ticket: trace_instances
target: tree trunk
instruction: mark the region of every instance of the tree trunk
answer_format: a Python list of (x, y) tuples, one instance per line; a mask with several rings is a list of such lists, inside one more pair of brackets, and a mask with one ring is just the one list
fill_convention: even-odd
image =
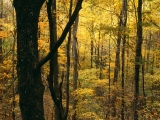
[[(78, 14), (81, 8), (81, 7), (83, 0), (78, 0), (77, 4), (69, 22), (67, 24), (59, 39), (55, 44), (49, 53), (40, 61), (38, 59), (38, 43), (37, 39), (38, 27), (38, 21), (40, 10), (45, 0), (30, 0), (26, 1), (18, 0), (14, 0), (13, 3), (16, 11), (17, 33), (17, 67), (18, 83), (18, 87), (20, 96), (20, 100), (19, 100), (22, 117), (23, 120), (44, 120), (43, 100), (44, 86), (42, 83), (41, 78), (41, 73), (40, 69), (46, 62), (52, 58), (52, 55), (54, 55), (59, 47), (63, 42), (67, 34)], [(53, 99), (56, 105), (59, 109), (60, 111), (61, 107), (60, 101), (56, 96), (54, 90), (51, 93)], [(62, 117), (61, 115), (60, 118)]]
[[(69, 97), (70, 99), (69, 94), (69, 82), (70, 68), (70, 49), (71, 43), (70, 45), (71, 41), (71, 30), (70, 28), (68, 37), (67, 50), (67, 65), (66, 80), (66, 104), (65, 117), (64, 115), (65, 120), (67, 120), (69, 108)], [(69, 20), (70, 20), (72, 12), (72, 10), (73, 0), (70, 0), (69, 16)]]
[[(3, 0), (1, 0), (0, 3), (0, 19), (4, 18), (3, 17)], [(2, 57), (2, 37), (0, 35), (0, 63), (1, 63), (3, 58)], [(0, 28), (0, 31), (2, 31), (2, 28)]]
[(12, 84), (13, 82), (12, 89), (12, 93), (13, 97), (12, 100), (13, 98), (12, 103), (12, 120), (15, 120), (15, 103), (16, 105), (15, 96), (15, 87), (14, 83), (15, 79), (15, 64), (14, 60), (15, 56), (15, 50), (16, 36), (16, 32), (15, 28), (16, 29), (15, 25), (15, 21), (14, 8), (13, 9), (13, 14), (12, 12), (13, 22), (14, 29), (13, 33), (13, 39), (12, 54)]
[(135, 91), (134, 98), (135, 96), (134, 108), (135, 106), (134, 111), (134, 120), (138, 120), (138, 104), (139, 88), (139, 82), (140, 76), (139, 72), (140, 74), (140, 71), (141, 61), (142, 63), (141, 59), (142, 39), (142, 0), (138, 0), (138, 15), (137, 30), (137, 35), (136, 50), (135, 65)]
[(126, 30), (127, 18), (127, 0), (122, 0), (122, 8), (121, 15), (122, 23), (123, 35), (123, 39), (121, 40), (123, 40), (122, 55), (121, 54), (122, 60), (122, 76), (121, 74), (122, 80), (122, 85), (121, 83), (122, 91), (122, 101), (121, 105), (122, 105), (121, 115), (121, 119), (124, 120), (125, 119), (124, 112), (125, 112), (124, 109), (125, 105), (124, 96), (124, 89), (125, 91), (124, 86), (125, 80), (124, 82), (125, 78), (125, 52), (126, 44), (125, 46), (126, 42), (126, 33), (125, 35)]
[[(50, 52), (51, 50), (55, 44), (57, 40), (57, 30), (56, 15), (56, 0), (50, 0), (47, 4), (47, 10), (49, 22), (50, 34)], [(52, 58), (50, 60), (50, 70), (48, 82), (50, 87), (50, 91), (52, 91), (54, 88), (55, 93), (58, 99), (59, 97), (59, 92), (58, 88), (59, 90), (58, 79), (58, 55), (57, 51), (56, 51)], [(58, 120), (59, 120), (59, 111), (56, 105), (55, 106), (55, 119)]]
[[(75, 21), (75, 23), (73, 29), (73, 55), (74, 63), (73, 61), (74, 66), (73, 75), (73, 90), (74, 92), (77, 88), (77, 86), (78, 72), (77, 65), (78, 61), (77, 46), (77, 32), (79, 19), (79, 15), (77, 15), (77, 17)], [(76, 109), (77, 101), (74, 97), (73, 100), (73, 110), (75, 111), (72, 117), (72, 120), (76, 120)]]
[(120, 50), (121, 36), (121, 30), (122, 20), (120, 19), (118, 33), (118, 35), (116, 49), (116, 56), (115, 63), (114, 74), (114, 78), (113, 83), (117, 82), (118, 78), (119, 71), (120, 67)]
[(38, 24), (38, 20), (41, 7), (43, 5), (44, 1), (45, 0), (26, 0), (28, 1), (20, 0), (14, 0), (14, 6), (16, 11), (17, 31), (17, 65), (18, 83), (18, 87), (20, 100), (19, 101), (22, 118), (24, 120), (44, 120), (43, 100), (44, 86), (42, 83), (41, 78), (41, 74), (40, 69), (35, 69), (35, 66), (38, 61), (38, 43), (37, 38)]

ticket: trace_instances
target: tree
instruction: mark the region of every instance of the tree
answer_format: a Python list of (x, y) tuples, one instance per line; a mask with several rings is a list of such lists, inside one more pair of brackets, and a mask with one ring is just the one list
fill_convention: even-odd
[(137, 30), (137, 34), (136, 49), (135, 64), (135, 79), (134, 77), (135, 81), (135, 96), (134, 94), (135, 99), (134, 108), (135, 106), (134, 111), (134, 120), (138, 120), (138, 102), (139, 90), (139, 86), (140, 72), (140, 68), (142, 60), (141, 61), (142, 57), (141, 58), (142, 54), (141, 52), (142, 50), (142, 39), (143, 41), (142, 36), (142, 0), (138, 0), (138, 10), (137, 8), (138, 15)]
[[(43, 5), (44, 1), (45, 0), (33, 0), (35, 1), (30, 0), (26, 1), (18, 0), (14, 0), (13, 3), (16, 11), (17, 33), (17, 66), (18, 82), (18, 86), (20, 99), (19, 101), (22, 117), (23, 120), (44, 120), (43, 101), (44, 85), (42, 84), (41, 77), (41, 73), (40, 69), (47, 61), (51, 59), (53, 54), (57, 51), (58, 47), (61, 45), (65, 38), (79, 11), (81, 9), (81, 5), (83, 0), (79, 0), (74, 11), (70, 20), (67, 24), (61, 36), (57, 42), (55, 44), (49, 53), (40, 61), (39, 62), (38, 55), (38, 44), (37, 40), (38, 24), (38, 20), (41, 7)], [(55, 95), (54, 97), (55, 93), (53, 90), (53, 94), (51, 93), (52, 96), (57, 107), (59, 108), (60, 106), (59, 102), (56, 96)]]
[[(56, 0), (49, 0), (47, 3), (47, 10), (49, 22), (50, 39), (50, 52), (52, 48), (53, 47), (57, 40), (57, 29), (56, 14)], [(58, 53), (57, 50), (50, 60), (50, 70), (49, 74), (48, 81), (50, 92), (52, 92), (54, 90), (57, 97), (59, 100), (60, 95), (59, 97), (59, 91), (58, 76)], [(55, 119), (58, 120), (59, 118), (59, 112), (57, 106), (55, 106)]]
[(124, 114), (125, 101), (124, 100), (124, 86), (125, 80), (124, 82), (125, 78), (125, 48), (126, 44), (125, 46), (126, 42), (126, 32), (125, 34), (126, 30), (127, 18), (127, 0), (122, 0), (122, 8), (121, 13), (122, 25), (123, 29), (122, 27), (123, 31), (122, 42), (123, 42), (122, 53), (121, 58), (122, 56), (122, 74), (121, 72), (122, 76), (121, 74), (122, 81), (122, 85), (121, 83), (122, 89), (122, 103), (120, 104), (122, 104), (121, 119), (124, 120), (125, 119)]
[[(69, 107), (69, 97), (70, 99), (69, 94), (69, 82), (70, 68), (70, 53), (71, 39), (71, 30), (70, 28), (68, 36), (67, 51), (67, 64), (66, 62), (67, 66), (66, 79), (66, 106), (65, 117), (64, 115), (65, 119), (67, 119), (68, 115)], [(73, 0), (70, 0), (69, 15), (69, 21), (71, 18), (72, 10)]]
[[(73, 47), (72, 45), (73, 53), (73, 61), (74, 59), (73, 64), (73, 90), (74, 92), (77, 88), (77, 84), (78, 74), (78, 67), (77, 69), (78, 65), (78, 60), (77, 45), (77, 32), (79, 19), (79, 15), (77, 15), (77, 17), (75, 21), (75, 23), (73, 29)], [(73, 110), (75, 111), (72, 117), (73, 120), (76, 120), (76, 109), (77, 101), (74, 97), (73, 100)]]
[[(3, 17), (3, 0), (1, 0), (0, 5), (0, 19), (4, 18)], [(2, 60), (2, 36), (0, 36), (0, 63)], [(2, 31), (2, 28), (0, 28), (0, 31)], [(2, 27), (2, 26), (1, 25), (1, 27)]]
[(41, 74), (40, 69), (35, 70), (35, 66), (38, 61), (38, 45), (37, 41), (38, 21), (39, 15), (42, 4), (43, 6), (44, 0), (34, 0), (36, 1), (28, 0), (29, 1), (14, 0), (14, 5), (16, 12), (17, 32), (17, 66), (18, 82), (18, 86), (20, 98), (20, 101), (19, 101), (22, 117), (23, 120), (44, 120), (43, 103), (43, 97), (44, 87), (41, 80)]

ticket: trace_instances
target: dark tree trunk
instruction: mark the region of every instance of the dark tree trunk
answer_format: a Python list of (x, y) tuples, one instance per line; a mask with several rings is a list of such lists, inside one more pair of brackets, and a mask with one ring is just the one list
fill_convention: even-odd
[[(2, 37), (0, 35), (0, 63), (1, 63), (3, 58), (2, 57)], [(0, 17), (2, 20), (3, 16), (3, 0), (1, 0), (0, 3)], [(1, 27), (0, 30), (1, 31), (2, 31)]]
[[(47, 4), (47, 10), (49, 22), (50, 34), (50, 52), (51, 50), (55, 44), (57, 40), (57, 30), (56, 15), (56, 0), (50, 0)], [(54, 89), (56, 95), (59, 99), (59, 92), (58, 88), (59, 90), (58, 79), (58, 55), (57, 51), (56, 51), (52, 58), (50, 60), (50, 70), (48, 82), (50, 87), (49, 86), (50, 90), (51, 92)], [(59, 111), (56, 105), (55, 106), (55, 119), (58, 120), (59, 120)]]
[[(73, 50), (73, 61), (74, 59), (73, 64), (74, 64), (73, 69), (73, 90), (74, 92), (77, 88), (77, 84), (78, 74), (78, 65), (77, 67), (78, 63), (77, 65), (78, 61), (77, 44), (77, 32), (79, 19), (79, 15), (77, 15), (77, 17), (75, 21), (75, 23), (73, 29), (73, 48), (72, 46)], [(72, 120), (76, 120), (76, 109), (77, 101), (74, 97), (73, 99), (73, 110), (75, 110), (75, 111), (72, 117)]]
[(118, 36), (117, 40), (116, 51), (115, 66), (114, 71), (114, 76), (113, 83), (117, 82), (118, 78), (119, 71), (120, 69), (120, 50), (121, 36), (121, 30), (122, 20), (120, 19), (118, 33), (118, 34), (117, 38)]
[[(70, 28), (68, 37), (67, 50), (67, 65), (66, 80), (66, 104), (65, 117), (64, 115), (65, 120), (67, 120), (69, 108), (69, 97), (70, 99), (69, 94), (69, 82), (70, 68), (70, 53), (71, 39), (71, 30)], [(70, 20), (72, 12), (72, 10), (73, 0), (70, 0), (69, 16), (69, 20)]]
[(91, 45), (90, 43), (91, 47), (91, 59), (90, 57), (91, 61), (90, 59), (91, 63), (90, 67), (93, 68), (93, 39), (91, 37)]
[(91, 36), (90, 48), (91, 52), (90, 61), (91, 62), (90, 67), (93, 68), (93, 61), (94, 47), (94, 41), (93, 43), (94, 37), (94, 24), (92, 20), (92, 24), (91, 28), (92, 26), (91, 31), (90, 38)]
[(43, 99), (44, 87), (41, 80), (41, 74), (40, 69), (35, 69), (35, 66), (38, 61), (38, 44), (37, 40), (38, 22), (39, 15), (41, 7), (44, 2), (44, 0), (26, 0), (28, 1), (22, 0), (14, 0), (14, 6), (16, 11), (17, 31), (17, 60), (18, 58), (17, 65), (18, 83), (18, 87), (20, 99), (19, 102), (21, 111), (22, 119), (25, 120), (44, 120)]
[(141, 59), (141, 55), (142, 43), (142, 0), (138, 0), (138, 15), (137, 30), (137, 35), (136, 50), (135, 65), (135, 96), (134, 94), (135, 99), (134, 108), (135, 106), (134, 111), (134, 120), (138, 120), (138, 104), (139, 88), (139, 83), (140, 75), (140, 71), (141, 61), (142, 63)]
[(127, 0), (122, 0), (122, 8), (121, 15), (122, 23), (123, 35), (122, 39), (123, 37), (122, 41), (123, 40), (122, 54), (121, 58), (122, 56), (122, 76), (121, 74), (122, 80), (122, 85), (121, 83), (122, 91), (122, 104), (121, 102), (122, 106), (121, 115), (121, 119), (124, 120), (125, 119), (124, 112), (125, 112), (124, 109), (125, 105), (124, 96), (124, 92), (125, 88), (124, 90), (125, 76), (125, 52), (126, 44), (125, 46), (126, 42), (126, 33), (125, 35), (126, 30), (127, 18)]
[[(43, 4), (45, 0), (30, 0), (26, 1), (22, 0), (14, 0), (13, 3), (16, 11), (17, 33), (17, 66), (18, 82), (18, 86), (20, 97), (20, 102), (19, 100), (22, 117), (23, 120), (44, 120), (43, 100), (44, 86), (42, 83), (41, 78), (41, 74), (40, 69), (46, 62), (52, 58), (52, 57), (56, 52), (58, 48), (63, 42), (67, 34), (78, 14), (81, 8), (81, 7), (83, 0), (79, 0), (72, 15), (70, 20), (67, 24), (61, 36), (57, 42), (54, 45), (50, 52), (40, 61), (38, 59), (38, 43), (37, 39), (38, 27), (38, 20), (41, 7)], [(59, 110), (61, 106), (60, 102), (61, 102), (57, 97), (55, 93), (54, 88), (51, 92), (51, 95), (55, 103)], [(63, 120), (61, 115), (59, 120)]]

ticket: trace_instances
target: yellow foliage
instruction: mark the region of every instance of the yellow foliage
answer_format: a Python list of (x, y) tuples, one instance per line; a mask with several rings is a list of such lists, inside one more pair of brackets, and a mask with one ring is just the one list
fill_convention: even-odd
[(76, 99), (82, 98), (87, 95), (88, 96), (94, 96), (94, 90), (92, 89), (86, 88), (82, 89), (80, 88), (78, 89), (73, 92), (72, 93), (73, 97), (74, 95)]
[(0, 38), (6, 38), (7, 37), (7, 33), (3, 31), (0, 31)]

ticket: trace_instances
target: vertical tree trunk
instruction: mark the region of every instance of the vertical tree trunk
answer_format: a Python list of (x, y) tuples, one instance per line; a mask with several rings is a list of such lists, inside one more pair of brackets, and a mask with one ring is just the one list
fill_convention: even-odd
[(123, 41), (122, 54), (121, 58), (122, 56), (122, 76), (121, 74), (122, 80), (122, 85), (121, 83), (122, 91), (122, 104), (121, 102), (122, 106), (121, 115), (121, 119), (124, 120), (125, 119), (124, 112), (125, 103), (124, 98), (124, 87), (125, 73), (125, 51), (126, 37), (126, 33), (125, 35), (126, 30), (127, 18), (127, 0), (122, 0), (122, 7), (121, 16), (122, 22), (123, 36), (123, 40), (122, 38)]
[(115, 62), (114, 75), (113, 83), (117, 82), (118, 78), (118, 76), (120, 68), (120, 50), (121, 36), (121, 31), (122, 27), (121, 29), (122, 21), (120, 17), (118, 32), (118, 35), (116, 49), (116, 55)]
[(12, 120), (15, 120), (15, 87), (14, 83), (15, 79), (15, 71), (14, 73), (15, 69), (15, 64), (14, 60), (15, 56), (15, 50), (16, 36), (16, 32), (15, 28), (16, 30), (15, 25), (15, 21), (14, 8), (13, 11), (12, 16), (13, 20), (13, 24), (14, 28), (13, 35), (13, 39), (12, 54), (12, 81), (13, 85), (12, 86), (12, 92), (13, 96), (12, 100), (13, 98), (12, 103)]
[(140, 71), (141, 61), (142, 63), (141, 59), (141, 55), (142, 43), (142, 0), (138, 0), (138, 15), (137, 30), (137, 37), (136, 46), (136, 50), (135, 65), (135, 93), (134, 98), (135, 96), (134, 108), (135, 106), (134, 111), (134, 120), (138, 120), (138, 104), (139, 88), (139, 83), (140, 75)]
[[(50, 0), (52, 1), (47, 4), (51, 3), (50, 4), (48, 7), (50, 7), (50, 10), (48, 11), (49, 15), (48, 18), (49, 16), (50, 30), (50, 52), (51, 50), (55, 44), (57, 40), (57, 29), (56, 14), (56, 0), (52, 0), (54, 1)], [(59, 92), (58, 88), (59, 90), (58, 81), (58, 52), (56, 51), (52, 58), (50, 60), (50, 68), (49, 79), (50, 83), (52, 83), (53, 88), (58, 99), (59, 97)], [(57, 106), (55, 104), (55, 120), (59, 120), (59, 114)]]
[(91, 61), (90, 67), (93, 68), (93, 52), (94, 46), (93, 48), (94, 44), (93, 42), (94, 38), (94, 30), (93, 32), (94, 24), (92, 20), (92, 24), (91, 28), (92, 26), (91, 30), (91, 34), (90, 35), (91, 39), (90, 46), (91, 53), (90, 56), (91, 54), (90, 59), (90, 63)]
[[(20, 99), (19, 101), (22, 117), (23, 120), (44, 120), (43, 100), (44, 86), (41, 79), (41, 73), (40, 69), (47, 61), (51, 59), (53, 54), (55, 54), (58, 48), (63, 42), (67, 34), (78, 14), (81, 8), (81, 7), (83, 0), (78, 0), (77, 4), (69, 22), (67, 24), (61, 36), (49, 53), (40, 61), (39, 62), (38, 55), (38, 42), (37, 38), (38, 28), (38, 20), (40, 12), (40, 10), (45, 0), (30, 0), (26, 1), (22, 0), (14, 0), (13, 3), (14, 6), (16, 11), (17, 33), (17, 64), (18, 86)], [(61, 106), (59, 98), (58, 100), (53, 89), (51, 92), (52, 97), (57, 107), (61, 110)], [(61, 118), (64, 116), (60, 116), (60, 119), (61, 120), (65, 120)]]
[(90, 59), (91, 63), (91, 68), (93, 68), (93, 39), (91, 37), (91, 45), (90, 43), (91, 47), (91, 59), (90, 57), (91, 61)]
[[(73, 29), (73, 55), (74, 63), (73, 61), (74, 66), (73, 75), (73, 90), (74, 92), (77, 88), (77, 86), (78, 72), (77, 65), (78, 61), (77, 46), (77, 32), (79, 19), (79, 15), (77, 15), (77, 17), (75, 21), (75, 23)], [(73, 110), (75, 111), (72, 117), (72, 120), (76, 120), (76, 109), (77, 101), (74, 97), (73, 100)]]
[[(0, 63), (1, 63), (3, 58), (2, 57), (2, 37), (0, 35)], [(0, 3), (0, 17), (2, 20), (3, 16), (3, 0), (1, 0)], [(0, 28), (0, 31), (2, 31), (2, 28)]]
[(147, 53), (146, 64), (146, 73), (150, 72), (149, 71), (149, 67), (150, 59), (149, 55), (150, 57), (150, 50), (151, 46), (150, 42), (152, 39), (152, 34), (150, 30), (149, 37), (146, 42), (147, 42), (146, 45), (147, 49)]
[[(55, 113), (54, 115), (56, 120), (63, 120), (64, 118), (63, 105), (62, 107), (61, 101), (62, 101), (60, 97), (60, 94), (61, 92), (59, 88), (60, 87), (58, 83), (58, 55), (57, 50), (56, 50), (54, 55), (51, 57), (50, 62), (50, 71), (48, 80), (50, 92), (53, 99), (53, 101), (55, 101), (55, 99), (58, 99), (59, 101), (54, 102), (55, 104)], [(56, 14), (56, 0), (52, 1), (53, 0), (49, 0), (47, 4), (47, 10), (49, 22), (50, 34), (50, 51), (51, 51), (55, 44), (57, 40), (57, 31)], [(57, 107), (56, 102), (58, 102), (59, 105)], [(53, 98), (54, 95), (55, 98)]]
[(21, 111), (22, 119), (25, 120), (44, 120), (43, 99), (44, 87), (41, 80), (41, 74), (40, 69), (35, 69), (35, 66), (38, 61), (38, 43), (37, 38), (38, 24), (38, 20), (41, 7), (44, 2), (44, 0), (26, 0), (28, 1), (20, 0), (14, 0), (14, 6), (16, 11), (17, 31), (17, 64), (18, 84), (19, 94), (20, 98), (19, 102)]
[[(97, 61), (99, 66), (100, 72), (99, 79), (102, 79), (102, 75), (103, 63), (102, 64), (103, 60), (102, 62), (103, 49), (103, 44), (102, 42), (101, 48), (100, 61), (99, 58), (99, 47), (100, 45), (98, 43), (98, 49), (97, 47), (98, 51), (97, 50), (98, 53), (97, 55), (98, 57)], [(100, 30), (99, 32), (99, 42), (100, 40)]]
[[(67, 66), (66, 81), (66, 105), (65, 116), (65, 120), (67, 120), (68, 113), (69, 107), (69, 82), (70, 68), (70, 48), (71, 44), (70, 46), (71, 40), (71, 30), (70, 28), (68, 37), (67, 50)], [(72, 8), (73, 0), (70, 0), (69, 16), (69, 20), (70, 20), (72, 12)]]

